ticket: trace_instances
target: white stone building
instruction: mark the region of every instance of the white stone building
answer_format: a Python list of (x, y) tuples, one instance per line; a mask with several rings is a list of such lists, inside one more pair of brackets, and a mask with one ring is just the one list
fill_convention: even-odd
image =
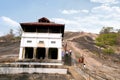
[(39, 18), (38, 22), (24, 23), (20, 23), (21, 26), (23, 31), (22, 33), (21, 40), (19, 56), (19, 60), (26, 60), (24, 59), (30, 60), (28, 59), (37, 60), (43, 60), (52, 61), (50, 60), (57, 61), (62, 61), (62, 42), (64, 34), (64, 26), (66, 25), (62, 24), (57, 24), (53, 22), (51, 22), (46, 18), (44, 17), (40, 19)]

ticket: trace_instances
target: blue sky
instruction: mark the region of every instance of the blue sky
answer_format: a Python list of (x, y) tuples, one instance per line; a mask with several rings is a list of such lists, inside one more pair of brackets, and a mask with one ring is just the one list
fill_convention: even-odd
[(102, 28), (103, 27), (108, 26), (113, 27), (117, 29), (120, 29), (120, 0), (33, 0), (0, 0), (0, 36), (3, 35), (5, 35), (10, 29), (14, 29), (15, 34), (17, 31), (16, 29), (21, 26), (18, 24), (21, 22), (34, 22), (38, 20), (38, 19), (42, 17), (46, 17), (52, 21), (58, 23), (60, 23), (65, 24), (66, 28), (65, 29), (66, 31), (70, 30), (71, 31), (82, 31), (94, 33), (99, 33), (99, 32)]

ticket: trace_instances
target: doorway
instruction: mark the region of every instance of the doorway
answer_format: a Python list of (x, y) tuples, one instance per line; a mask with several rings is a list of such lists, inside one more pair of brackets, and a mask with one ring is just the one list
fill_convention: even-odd
[(33, 57), (33, 48), (31, 47), (25, 47), (25, 58), (30, 59), (34, 58)]
[(44, 48), (37, 48), (36, 55), (37, 60), (38, 59), (42, 59), (40, 58), (45, 59), (45, 57), (46, 49)]
[(49, 48), (48, 58), (51, 59), (57, 59), (58, 57), (58, 49), (56, 48)]

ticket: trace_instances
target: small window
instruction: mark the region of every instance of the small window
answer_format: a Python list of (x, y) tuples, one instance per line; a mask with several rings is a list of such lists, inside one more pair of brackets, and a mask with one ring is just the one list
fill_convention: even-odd
[(56, 42), (55, 41), (51, 41), (51, 43), (55, 44)]
[(39, 41), (39, 43), (44, 43), (44, 41)]
[(31, 43), (33, 41), (29, 40), (28, 39), (27, 43)]

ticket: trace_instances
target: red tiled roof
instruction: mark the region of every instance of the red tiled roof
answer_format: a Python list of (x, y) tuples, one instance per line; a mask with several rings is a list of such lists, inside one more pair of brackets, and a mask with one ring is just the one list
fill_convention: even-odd
[(60, 24), (52, 23), (43, 23), (35, 22), (32, 22), (28, 23), (20, 23), (22, 27), (23, 26), (64, 26), (64, 24)]
[(38, 19), (38, 22), (34, 22), (24, 23), (20, 23), (21, 26), (64, 26), (64, 24), (58, 24), (53, 22), (49, 22), (51, 21), (46, 18), (44, 17), (40, 19)]

